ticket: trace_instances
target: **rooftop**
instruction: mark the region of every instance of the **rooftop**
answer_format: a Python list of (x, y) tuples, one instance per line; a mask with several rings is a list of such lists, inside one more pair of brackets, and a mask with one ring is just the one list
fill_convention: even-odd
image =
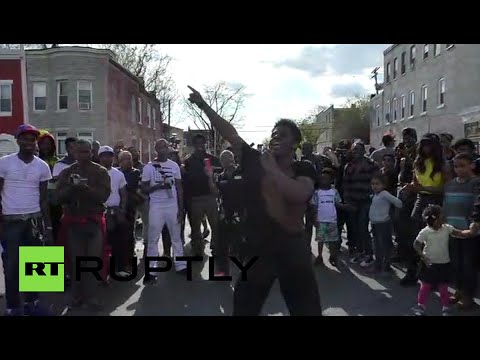
[(396, 47), (400, 44), (394, 44), (390, 46), (385, 50), (384, 51), (384, 56), (388, 54), (390, 52)]

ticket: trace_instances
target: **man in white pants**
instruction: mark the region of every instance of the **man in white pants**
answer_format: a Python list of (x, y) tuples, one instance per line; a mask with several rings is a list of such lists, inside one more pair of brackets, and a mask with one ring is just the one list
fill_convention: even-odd
[[(183, 190), (181, 180), (181, 173), (179, 165), (168, 158), (169, 150), (169, 143), (164, 139), (159, 139), (154, 146), (157, 153), (157, 158), (145, 166), (142, 173), (142, 186), (144, 193), (149, 194), (149, 219), (147, 253), (147, 257), (159, 257), (158, 243), (164, 226), (166, 225), (170, 234), (172, 244), (175, 268), (178, 273), (186, 273), (186, 261), (179, 261), (175, 258), (184, 255), (184, 251), (180, 233), (183, 219)], [(155, 282), (158, 277), (150, 275), (150, 279), (145, 278), (143, 283)]]

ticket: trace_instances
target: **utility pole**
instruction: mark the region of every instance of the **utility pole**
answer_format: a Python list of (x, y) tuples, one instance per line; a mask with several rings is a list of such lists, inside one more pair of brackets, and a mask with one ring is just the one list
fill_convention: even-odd
[(377, 67), (372, 71), (372, 75), (373, 74), (371, 78), (375, 80), (375, 87), (376, 93), (377, 95), (379, 94), (379, 90), (378, 79), (377, 81), (379, 67)]

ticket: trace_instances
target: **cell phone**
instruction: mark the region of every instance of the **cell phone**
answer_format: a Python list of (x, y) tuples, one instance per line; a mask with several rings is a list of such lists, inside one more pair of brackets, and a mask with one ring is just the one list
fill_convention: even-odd
[(205, 158), (204, 161), (204, 165), (207, 169), (211, 169), (212, 167), (212, 166), (211, 162), (209, 158)]

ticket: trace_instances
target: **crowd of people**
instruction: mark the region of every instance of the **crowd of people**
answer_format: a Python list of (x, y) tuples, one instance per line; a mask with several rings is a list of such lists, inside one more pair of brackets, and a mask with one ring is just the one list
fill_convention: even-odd
[[(291, 315), (322, 315), (321, 302), (313, 266), (324, 266), (324, 245), (331, 266), (342, 267), (341, 254), (348, 249), (349, 262), (374, 273), (391, 273), (393, 263), (404, 263), (408, 269), (400, 284), (407, 286), (421, 284), (414, 313), (423, 316), (429, 293), (436, 288), (440, 292), (444, 315), (450, 315), (453, 303), (461, 309), (471, 309), (476, 290), (478, 257), (477, 232), (480, 215), (477, 209), (479, 163), (476, 159), (476, 146), (468, 139), (453, 140), (450, 134), (425, 134), (419, 141), (413, 128), (403, 129), (401, 142), (396, 146), (394, 135), (385, 135), (382, 140), (384, 146), (367, 156), (363, 142), (340, 141), (334, 149), (326, 148), (323, 154), (314, 154), (312, 144), (303, 142), (301, 159), (295, 159), (295, 152), (303, 137), (294, 121), (283, 119), (275, 123), (268, 150), (261, 153), (243, 140), (232, 125), (222, 119), (192, 87), (190, 101), (203, 111), (220, 134), (231, 146), (217, 157), (206, 152), (206, 138), (200, 134), (193, 138), (194, 152), (181, 159), (173, 143), (161, 138), (155, 145), (156, 158), (147, 164), (142, 164), (137, 148), (112, 147), (73, 138), (66, 139), (66, 156), (58, 158), (53, 135), (29, 125), (21, 125), (16, 135), (19, 152), (0, 158), (1, 224), (0, 234), (6, 289), (6, 315), (48, 315), (49, 311), (36, 292), (19, 293), (19, 246), (62, 245), (65, 249), (65, 282), (71, 287), (69, 307), (101, 310), (103, 300), (98, 298), (98, 285), (109, 281), (109, 263), (113, 263), (116, 277), (130, 277), (137, 260), (135, 251), (136, 229), (141, 222), (145, 247), (144, 257), (166, 256), (172, 259), (176, 273), (186, 274), (187, 264), (182, 258), (186, 248), (185, 222), (189, 219), (191, 254), (203, 256), (208, 236), (215, 261), (215, 276), (230, 275), (229, 256), (234, 256), (244, 263), (254, 256), (260, 260), (252, 267), (246, 282), (238, 279), (235, 285), (233, 315), (259, 315), (274, 280), (280, 280), (281, 291)], [(93, 256), (104, 260), (100, 283), (93, 274), (82, 274), (81, 280), (77, 279), (75, 259), (80, 256)], [(143, 278), (145, 286), (157, 282), (157, 273), (152, 272)], [(312, 237), (318, 245), (318, 257), (312, 256)], [(342, 233), (346, 225), (346, 248), (342, 247)], [(448, 293), (449, 284), (457, 290), (451, 298)]]

